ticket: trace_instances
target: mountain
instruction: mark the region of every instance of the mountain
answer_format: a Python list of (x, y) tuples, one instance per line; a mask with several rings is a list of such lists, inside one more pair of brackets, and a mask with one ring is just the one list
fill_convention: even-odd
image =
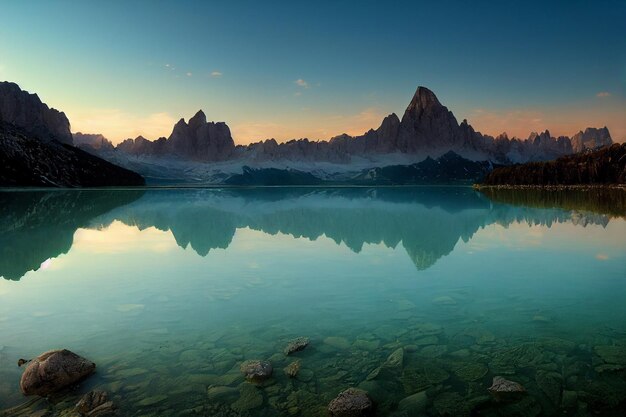
[(573, 150), (575, 153), (581, 152), (587, 149), (594, 149), (612, 144), (613, 143), (607, 127), (606, 126), (600, 129), (592, 128), (587, 128), (584, 132), (580, 131), (572, 137), (571, 141)]
[(34, 136), (43, 141), (47, 142), (55, 140), (64, 144), (72, 145), (73, 141), (69, 121), (64, 113), (49, 107), (41, 101), (36, 94), (30, 94), (21, 90), (17, 84), (9, 82), (0, 82), (0, 121), (10, 124), (22, 129), (26, 134)]
[(225, 160), (232, 156), (235, 146), (229, 127), (224, 122), (207, 122), (206, 115), (200, 110), (187, 122), (183, 118), (177, 122), (168, 138), (161, 138), (155, 141), (150, 141), (141, 136), (134, 139), (127, 139), (117, 146), (120, 151), (131, 155), (143, 155), (177, 157), (185, 160), (209, 162)]
[[(355, 179), (366, 180), (368, 172), (380, 174), (385, 167), (387, 174), (397, 177), (388, 183), (410, 183), (412, 177), (416, 183), (448, 181), (477, 181), (485, 174), (484, 168), (468, 170), (478, 175), (472, 178), (469, 174), (455, 169), (460, 157), (468, 167), (473, 162), (483, 162), (483, 166), (491, 169), (492, 164), (506, 165), (531, 161), (547, 161), (584, 149), (612, 143), (608, 130), (589, 128), (575, 136), (576, 140), (565, 137), (553, 137), (548, 130), (540, 133), (532, 132), (527, 139), (510, 138), (504, 133), (495, 138), (478, 132), (464, 119), (459, 125), (453, 113), (441, 103), (432, 91), (424, 87), (418, 87), (401, 119), (394, 113), (384, 118), (380, 126), (359, 136), (342, 134), (325, 141), (312, 141), (305, 138), (278, 143), (273, 138), (243, 146), (235, 146), (228, 126), (224, 123), (207, 122), (206, 116), (201, 110), (187, 122), (183, 119), (177, 122), (169, 137), (151, 141), (145, 138), (127, 139), (114, 149), (94, 150), (96, 154), (115, 163), (140, 172), (153, 183), (218, 183), (229, 182), (263, 184), (263, 178), (271, 179), (272, 184), (282, 178), (290, 183), (302, 178), (303, 184), (330, 182), (349, 183)], [(459, 158), (437, 160), (444, 155), (453, 155)], [(425, 162), (415, 173), (415, 164)], [(430, 164), (434, 171), (424, 169)], [(440, 161), (435, 166), (431, 160)], [(445, 172), (457, 172), (453, 176)]]
[(123, 186), (144, 185), (145, 181), (140, 175), (72, 146), (73, 140), (68, 119), (65, 114), (49, 107), (40, 100), (37, 95), (22, 91), (16, 83), (0, 82), (0, 186), (78, 187), (91, 186), (89, 187), (119, 185)]
[(115, 147), (112, 142), (107, 139), (101, 134), (85, 134), (78, 132), (73, 134), (73, 142), (75, 146), (87, 151), (91, 150), (98, 151), (113, 151)]
[(559, 158), (553, 161), (529, 163), (497, 168), (487, 175), (484, 181), (484, 185), (569, 185), (592, 184), (626, 184), (626, 144), (615, 144), (605, 147)]

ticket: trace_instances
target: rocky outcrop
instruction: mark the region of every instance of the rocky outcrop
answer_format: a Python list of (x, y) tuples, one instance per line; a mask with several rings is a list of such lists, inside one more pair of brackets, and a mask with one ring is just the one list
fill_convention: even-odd
[(577, 153), (589, 149), (594, 149), (612, 144), (613, 142), (607, 127), (606, 126), (602, 128), (587, 128), (584, 132), (580, 131), (571, 138), (571, 143), (573, 151)]
[(144, 180), (139, 174), (113, 164), (72, 146), (55, 141), (44, 142), (31, 136), (16, 126), (0, 122), (0, 186), (9, 187), (27, 186), (40, 187), (77, 187), (120, 186), (140, 186), (145, 184)]
[[(120, 167), (72, 146), (73, 140), (68, 119), (65, 114), (49, 107), (41, 101), (37, 95), (22, 91), (16, 83), (0, 82), (0, 186), (77, 187), (89, 186), (144, 185), (145, 181), (139, 174)], [(91, 151), (96, 153), (95, 144), (99, 145), (99, 150), (112, 149), (112, 144), (100, 135), (88, 135), (78, 134), (79, 142), (83, 144), (89, 142)]]
[(49, 108), (46, 104), (42, 103), (38, 96), (22, 90), (17, 84), (9, 82), (0, 82), (0, 121), (10, 124), (22, 129), (25, 133), (35, 138), (45, 142), (55, 140), (61, 143), (70, 145), (74, 142), (70, 130), (70, 124), (65, 114), (53, 108)]
[(569, 185), (592, 184), (626, 184), (626, 144), (614, 144), (607, 147), (559, 158), (553, 161), (543, 162), (536, 162), (496, 168), (484, 179), (484, 184), (489, 185)]
[(96, 367), (94, 363), (68, 350), (65, 349), (46, 352), (31, 361), (26, 368), (20, 380), (20, 388), (25, 395), (37, 395), (44, 396), (69, 386), (81, 380), (94, 372)]

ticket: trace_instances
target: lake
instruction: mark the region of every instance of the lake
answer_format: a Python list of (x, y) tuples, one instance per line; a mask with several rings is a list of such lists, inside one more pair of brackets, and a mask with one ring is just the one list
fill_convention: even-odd
[[(0, 191), (0, 346), (0, 410), (28, 403), (3, 415), (29, 415), (37, 410), (49, 410), (49, 415), (64, 415), (89, 389), (107, 390), (123, 416), (280, 416), (326, 416), (329, 402), (349, 386), (364, 389), (375, 402), (377, 416), (520, 416), (585, 415), (624, 416), (626, 406), (626, 191), (490, 191), (484, 194), (467, 187), (393, 187), (387, 188), (258, 188), (47, 191)], [(65, 347), (97, 363), (97, 372), (78, 386), (43, 400), (20, 394), (18, 360)], [(515, 402), (496, 402), (487, 391), (495, 375), (521, 383), (528, 393)], [(271, 361), (273, 377), (257, 385), (244, 380), (239, 366), (250, 358)], [(289, 341), (300, 336), (311, 339), (306, 349), (286, 356), (283, 351)], [(289, 378), (283, 369), (297, 360), (297, 377)]]

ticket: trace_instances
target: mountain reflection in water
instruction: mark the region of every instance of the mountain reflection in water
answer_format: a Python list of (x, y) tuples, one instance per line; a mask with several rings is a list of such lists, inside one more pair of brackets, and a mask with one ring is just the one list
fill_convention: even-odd
[(626, 193), (619, 191), (563, 191), (557, 192), (489, 190), (486, 196), (467, 187), (410, 187), (406, 188), (255, 188), (75, 191), (42, 191), (0, 192), (0, 276), (10, 280), (18, 280), (30, 270), (37, 270), (44, 261), (68, 252), (72, 248), (74, 234), (79, 228), (102, 229), (117, 221), (142, 230), (151, 227), (171, 232), (180, 248), (192, 248), (199, 256), (205, 256), (214, 248), (226, 249), (231, 243), (237, 229), (248, 228), (272, 235), (281, 233), (313, 240), (325, 236), (357, 253), (361, 251), (364, 244), (382, 244), (392, 249), (401, 244), (419, 271), (429, 268), (441, 258), (451, 253), (460, 239), (466, 242), (480, 229), (495, 223), (506, 226), (516, 222), (550, 227), (554, 223), (570, 223), (583, 227), (589, 224), (607, 225), (611, 218), (626, 214)]

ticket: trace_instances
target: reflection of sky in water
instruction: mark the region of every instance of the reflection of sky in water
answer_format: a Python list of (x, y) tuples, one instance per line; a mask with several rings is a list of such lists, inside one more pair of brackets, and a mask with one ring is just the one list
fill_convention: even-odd
[[(193, 340), (201, 335), (241, 333), (276, 330), (276, 335), (254, 336), (259, 349), (275, 350), (276, 338), (286, 334), (353, 336), (383, 325), (403, 327), (403, 306), (410, 306), (417, 318), (458, 330), (471, 323), (480, 323), (501, 338), (555, 336), (591, 344), (600, 328), (610, 327), (626, 333), (626, 250), (626, 220), (592, 215), (586, 226), (568, 221), (572, 214), (555, 209), (532, 209), (479, 203), (427, 207), (412, 201), (345, 200), (340, 197), (317, 197), (303, 201), (252, 201), (246, 198), (225, 199), (218, 204), (201, 198), (195, 203), (161, 193), (103, 213), (83, 227), (71, 229), (73, 240), (68, 253), (41, 259), (39, 270), (27, 272), (19, 281), (0, 280), (0, 338), (7, 360), (0, 359), (0, 374), (10, 381), (20, 377), (13, 359), (30, 356), (58, 346), (85, 352), (98, 363), (117, 354), (175, 341)], [(456, 310), (443, 309), (434, 301), (440, 297), (453, 297)], [(536, 317), (546, 321), (548, 327), (537, 327)], [(217, 236), (206, 234), (219, 229)]]

